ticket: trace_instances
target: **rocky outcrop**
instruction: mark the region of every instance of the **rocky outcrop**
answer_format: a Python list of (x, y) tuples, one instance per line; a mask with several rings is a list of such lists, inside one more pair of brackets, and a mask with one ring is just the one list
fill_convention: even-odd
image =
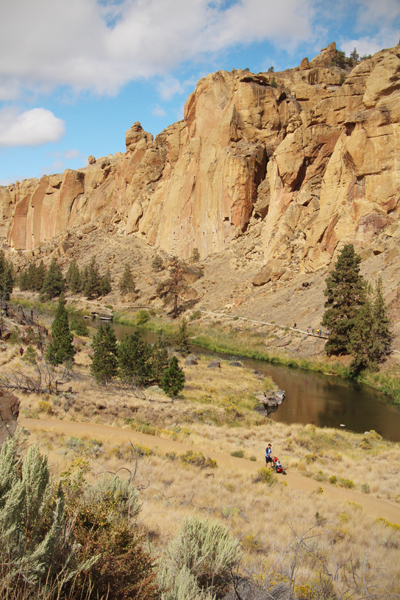
[(252, 282), (257, 286), (327, 267), (344, 243), (355, 243), (361, 251), (380, 244), (379, 238), (389, 228), (396, 229), (400, 208), (400, 169), (397, 159), (400, 148), (400, 47), (385, 50), (360, 63), (350, 73), (332, 65), (337, 53), (335, 44), (331, 44), (312, 60), (303, 59), (300, 67), (279, 73), (218, 72), (201, 79), (186, 102), (183, 121), (173, 124), (154, 138), (136, 122), (126, 133), (126, 152), (103, 158), (89, 157), (87, 166), (79, 170), (20, 182), (0, 189), (0, 234), (13, 248), (31, 250), (57, 239), (61, 253), (68, 254), (71, 248), (62, 245), (72, 233), (81, 236), (97, 227), (115, 235), (142, 237), (148, 244), (171, 254), (188, 258), (197, 247), (202, 258), (230, 247), (249, 228), (263, 222), (263, 245), (265, 268)]
[(20, 401), (14, 394), (0, 387), (0, 447), (3, 443), (3, 442), (13, 436), (16, 430), (19, 413)]

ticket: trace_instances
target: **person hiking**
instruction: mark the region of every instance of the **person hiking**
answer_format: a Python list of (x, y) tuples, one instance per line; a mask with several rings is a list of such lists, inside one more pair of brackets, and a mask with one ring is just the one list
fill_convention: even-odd
[(272, 456), (271, 457), (272, 451), (272, 447), (271, 443), (269, 443), (266, 449), (265, 460), (266, 458), (266, 467), (269, 463), (273, 463)]

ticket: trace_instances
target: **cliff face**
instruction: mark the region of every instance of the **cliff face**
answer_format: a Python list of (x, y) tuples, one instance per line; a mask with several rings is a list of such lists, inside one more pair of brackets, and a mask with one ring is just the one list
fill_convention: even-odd
[(69, 233), (83, 234), (89, 229), (100, 228), (110, 233), (143, 237), (148, 243), (169, 253), (188, 258), (196, 246), (202, 258), (224, 249), (249, 228), (263, 222), (263, 246), (265, 261), (276, 273), (313, 271), (328, 264), (341, 243), (353, 242), (359, 247), (371, 248), (380, 232), (397, 235), (400, 192), (400, 47), (383, 51), (357, 65), (343, 82), (344, 70), (329, 65), (336, 54), (335, 44), (331, 44), (310, 62), (305, 58), (298, 68), (276, 74), (264, 73), (256, 75), (245, 71), (217, 72), (201, 80), (186, 102), (183, 121), (171, 125), (154, 139), (136, 122), (126, 134), (126, 153), (94, 161), (83, 169), (21, 182), (0, 189), (0, 234), (13, 248), (30, 249), (44, 245), (54, 238), (62, 239)]

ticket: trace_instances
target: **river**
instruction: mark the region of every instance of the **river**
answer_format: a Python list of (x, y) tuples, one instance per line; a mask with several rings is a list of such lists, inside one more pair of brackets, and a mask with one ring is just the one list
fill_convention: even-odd
[[(275, 413), (268, 415), (272, 420), (288, 423), (314, 424), (320, 427), (331, 427), (340, 428), (343, 424), (346, 429), (360, 433), (374, 429), (386, 439), (400, 442), (400, 410), (395, 406), (385, 403), (383, 394), (373, 389), (338, 378), (273, 364), (263, 361), (236, 356), (215, 353), (193, 345), (192, 352), (198, 355), (209, 355), (225, 361), (234, 358), (239, 358), (246, 367), (260, 371), (272, 378), (275, 383), (286, 392), (285, 400)], [(112, 324), (118, 340), (126, 333), (132, 333), (133, 328), (126, 325)], [(153, 341), (158, 337), (155, 333), (145, 330), (141, 330), (144, 340)]]

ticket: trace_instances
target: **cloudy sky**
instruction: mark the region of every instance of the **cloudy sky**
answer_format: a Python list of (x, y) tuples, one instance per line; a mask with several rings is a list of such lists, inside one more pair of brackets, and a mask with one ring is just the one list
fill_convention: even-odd
[(0, 186), (15, 181), (84, 166), (90, 153), (98, 157), (125, 150), (124, 133), (136, 120), (155, 135), (168, 125), (182, 118), (184, 102), (200, 77), (219, 69), (248, 68), (254, 72), (264, 71), (272, 65), (278, 70), (297, 66), (304, 56), (311, 58), (332, 41), (348, 54), (356, 47), (360, 55), (398, 44), (400, 36), (400, 0), (14, 0), (2, 2), (0, 8), (2, 31), (0, 38)]

